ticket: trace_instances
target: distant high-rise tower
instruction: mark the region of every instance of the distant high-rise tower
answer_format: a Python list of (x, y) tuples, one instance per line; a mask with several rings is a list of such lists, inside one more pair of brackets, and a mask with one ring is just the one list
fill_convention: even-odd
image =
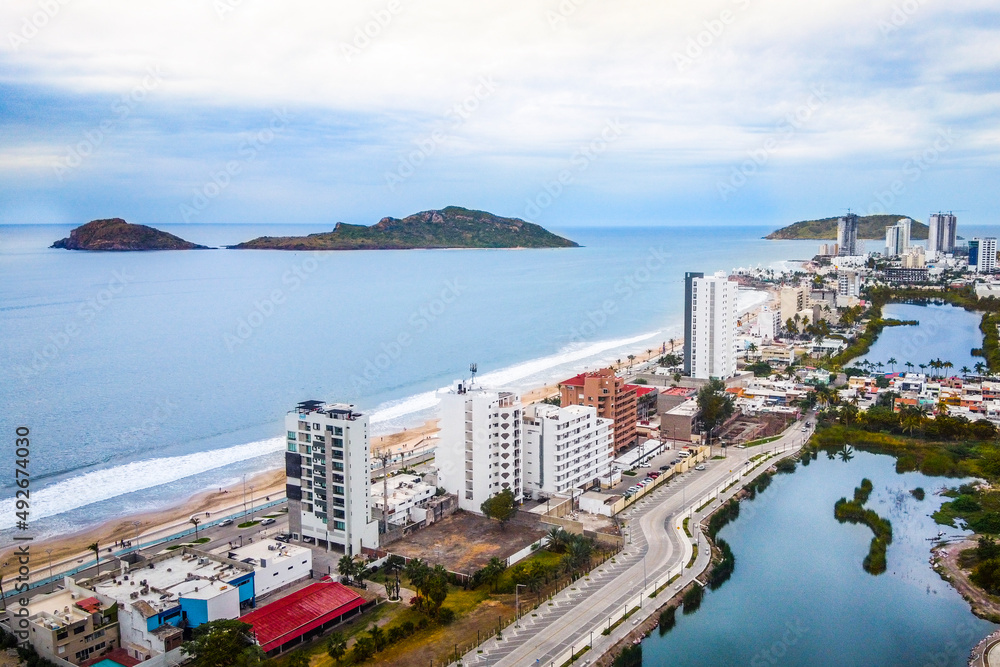
[[(692, 312), (693, 280), (704, 277), (704, 273), (698, 272), (687, 272), (685, 275), (685, 286), (684, 335), (688, 337), (691, 330)], [(686, 375), (691, 375), (691, 347), (686, 340), (684, 348), (683, 370)]]
[(692, 279), (691, 300), (691, 318), (685, 341), (686, 355), (690, 354), (691, 377), (703, 379), (714, 378), (727, 379), (736, 373), (736, 342), (738, 305), (737, 301), (738, 287), (737, 283), (729, 281), (724, 273), (720, 272), (709, 278), (700, 277)]
[(951, 213), (943, 213), (939, 212), (930, 215), (929, 226), (929, 233), (927, 247), (928, 255), (946, 254), (954, 252), (956, 243), (957, 217)]
[(859, 219), (857, 215), (849, 212), (845, 217), (838, 219), (838, 234), (839, 256), (852, 256), (857, 254), (857, 242)]
[(903, 255), (909, 251), (911, 225), (912, 220), (905, 218), (898, 221), (896, 225), (890, 227), (886, 227), (886, 256), (893, 257)]

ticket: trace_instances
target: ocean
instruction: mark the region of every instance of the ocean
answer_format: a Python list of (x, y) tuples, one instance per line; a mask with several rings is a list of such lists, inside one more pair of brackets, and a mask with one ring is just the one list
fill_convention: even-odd
[[(48, 249), (69, 227), (0, 226), (0, 432), (12, 450), (17, 427), (31, 429), (32, 524), (40, 536), (63, 533), (129, 514), (172, 506), (200, 491), (236, 483), (243, 475), (281, 466), (283, 415), (304, 399), (350, 402), (371, 415), (374, 435), (417, 424), (434, 415), (435, 391), (468, 374), (469, 363), (478, 364), (480, 384), (525, 389), (615, 361), (636, 350), (655, 349), (681, 335), (683, 275), (687, 270), (708, 272), (754, 266), (782, 268), (816, 253), (816, 241), (765, 241), (768, 228), (751, 226), (553, 229), (584, 246), (575, 249), (306, 252), (213, 250), (142, 253), (91, 253)], [(164, 225), (160, 228), (202, 245), (222, 246), (266, 234), (298, 234), (329, 230), (316, 225)], [(15, 523), (13, 474), (0, 480), (0, 531), (9, 531)], [(743, 304), (750, 305), (760, 294), (742, 293)]]

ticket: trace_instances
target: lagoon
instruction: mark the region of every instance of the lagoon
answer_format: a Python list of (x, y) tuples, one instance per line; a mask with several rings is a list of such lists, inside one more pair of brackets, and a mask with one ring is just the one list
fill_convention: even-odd
[(912, 326), (886, 327), (863, 359), (874, 363), (883, 362), (886, 371), (890, 371), (889, 358), (896, 358), (895, 370), (909, 370), (903, 365), (908, 361), (914, 365), (913, 371), (919, 371), (919, 364), (927, 364), (932, 358), (950, 362), (955, 365), (948, 370), (949, 374), (959, 375), (962, 367), (974, 368), (975, 364), (985, 359), (971, 355), (971, 349), (982, 347), (982, 335), (979, 329), (981, 315), (952, 305), (887, 304), (883, 309), (883, 317), (904, 320), (918, 320), (920, 325)]
[[(972, 615), (967, 604), (929, 565), (930, 540), (942, 529), (929, 516), (945, 499), (933, 492), (961, 481), (929, 477), (917, 472), (896, 474), (894, 457), (857, 452), (848, 463), (820, 452), (818, 458), (790, 475), (777, 475), (769, 488), (755, 500), (742, 503), (740, 517), (720, 532), (736, 555), (736, 569), (731, 579), (715, 592), (708, 592), (699, 611), (688, 617), (678, 613), (676, 627), (662, 638), (655, 632), (643, 644), (643, 666), (748, 665), (828, 666), (910, 665), (963, 666), (973, 645), (997, 627)], [(865, 526), (838, 523), (833, 515), (833, 505), (841, 497), (850, 497), (865, 476), (875, 484), (867, 506), (893, 523), (894, 539), (887, 552), (888, 570), (875, 577), (861, 569), (873, 533)], [(919, 486), (927, 490), (925, 500), (917, 501), (908, 491)], [(961, 535), (963, 531), (947, 528), (948, 535)]]

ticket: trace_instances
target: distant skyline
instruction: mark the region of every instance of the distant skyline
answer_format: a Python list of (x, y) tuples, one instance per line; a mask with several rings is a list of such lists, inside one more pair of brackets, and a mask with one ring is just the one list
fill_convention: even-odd
[(747, 223), (777, 226), (846, 212), (906, 214), (926, 223), (929, 212), (954, 210), (961, 225), (1000, 224), (1000, 9), (994, 0), (960, 0), (956, 2), (727, 0), (688, 5), (580, 0), (461, 3), (454, 0), (266, 3), (259, 0), (206, 0), (196, 3), (46, 0), (10, 0), (0, 5), (0, 224), (53, 223), (78, 225), (96, 218), (120, 217), (146, 225), (222, 223), (374, 224), (379, 218), (456, 205), (529, 220), (547, 226)]

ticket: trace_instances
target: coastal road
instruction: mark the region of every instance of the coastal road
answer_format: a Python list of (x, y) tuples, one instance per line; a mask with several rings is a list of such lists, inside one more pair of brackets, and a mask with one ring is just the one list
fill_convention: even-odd
[[(609, 561), (522, 618), (518, 628), (511, 626), (505, 629), (502, 640), (492, 639), (463, 656), (463, 664), (510, 666), (562, 664), (572, 653), (588, 645), (592, 648), (584, 662), (595, 659), (609, 649), (656, 609), (658, 603), (647, 596), (678, 573), (682, 576), (660, 595), (667, 599), (707, 567), (710, 557), (706, 539), (697, 529), (699, 522), (727, 498), (780, 457), (796, 452), (812, 432), (803, 430), (803, 422), (795, 422), (777, 441), (744, 449), (730, 448), (727, 459), (708, 461), (706, 471), (690, 471), (664, 485), (618, 516), (626, 523), (626, 546), (613, 563)], [(607, 636), (600, 634), (627, 610), (636, 607), (641, 608)], [(744, 478), (745, 472), (756, 464), (749, 460), (763, 452), (778, 452)], [(684, 517), (690, 517), (691, 539), (684, 534), (682, 526)], [(693, 568), (686, 567), (696, 547), (698, 551)], [(695, 510), (712, 497), (717, 499), (699, 512)], [(742, 481), (724, 493), (719, 492), (734, 481)]]

